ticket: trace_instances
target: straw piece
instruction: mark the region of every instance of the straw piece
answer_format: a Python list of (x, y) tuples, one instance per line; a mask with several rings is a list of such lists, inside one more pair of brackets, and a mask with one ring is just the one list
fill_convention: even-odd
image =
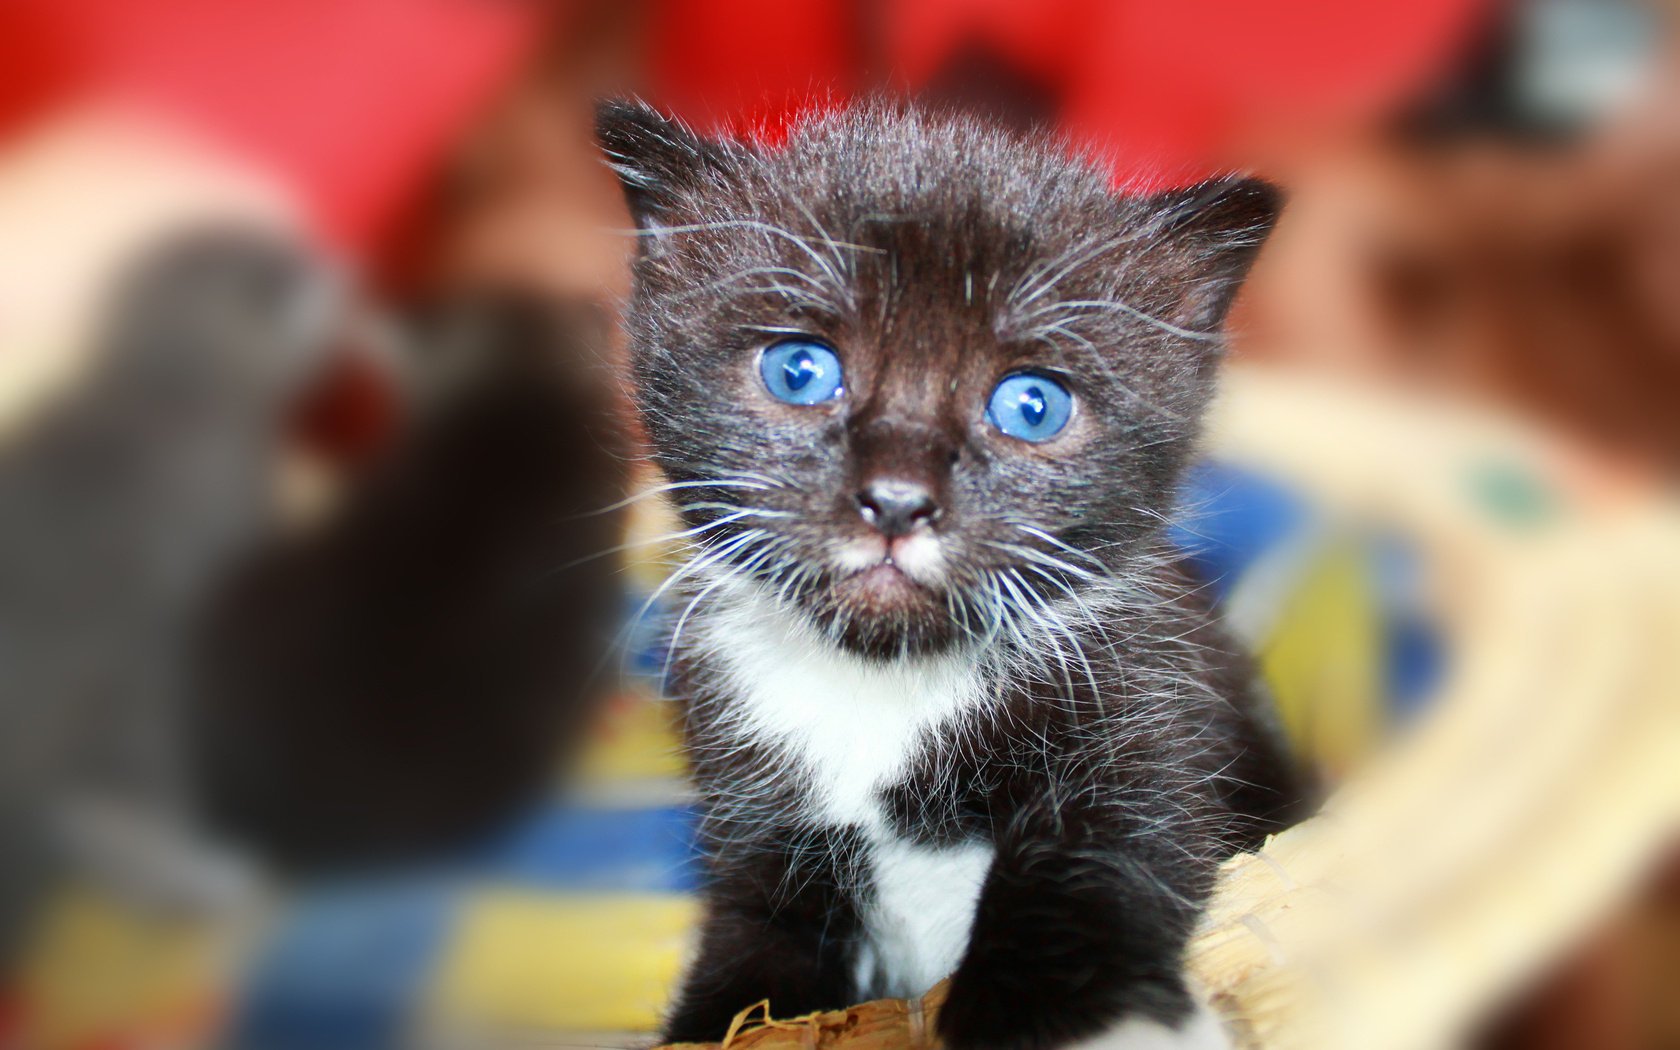
[(918, 1000), (887, 999), (864, 1003), (842, 1010), (816, 1012), (785, 1019), (773, 1018), (768, 1000), (756, 1003), (736, 1015), (722, 1042), (705, 1044), (675, 1044), (663, 1050), (755, 1050), (802, 1047), (812, 1050), (841, 1047), (851, 1050), (934, 1050), (939, 1045), (934, 1034), (939, 1007), (943, 1004), (946, 989), (943, 983)]

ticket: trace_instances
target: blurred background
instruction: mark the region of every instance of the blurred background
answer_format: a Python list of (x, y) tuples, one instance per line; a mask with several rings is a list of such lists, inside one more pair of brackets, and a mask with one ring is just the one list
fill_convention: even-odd
[[(1232, 316), (1226, 389), (1169, 535), (1258, 657), (1302, 759), (1353, 785), (1393, 755), (1422, 779), (1392, 778), (1423, 823), (1348, 803), (1368, 842), (1332, 842), (1339, 884), (1361, 883), (1360, 849), (1452, 854), (1434, 870), (1462, 904), (1440, 954), (1370, 969), (1366, 1020), (1394, 1011), (1393, 1046), (1680, 1048), (1680, 781), (1680, 535), (1671, 492), (1680, 457), (1680, 12), (1661, 0), (721, 0), (0, 0), (0, 1047), (84, 1050), (649, 1045), (696, 916), (693, 805), (659, 679), (660, 580), (686, 551), (669, 512), (652, 499), (619, 369), (631, 240), (618, 186), (592, 141), (595, 99), (634, 93), (710, 132), (776, 143), (803, 114), (889, 93), (1052, 132), (1111, 167), (1117, 193), (1141, 193), (1246, 169), (1282, 184), (1290, 202)], [(1272, 970), (1342, 958), (1323, 929), (1269, 955)], [(1287, 1002), (1249, 1029), (1256, 1045), (1354, 1045), (1265, 1040), (1295, 1023)], [(1242, 980), (1192, 959), (1235, 1011), (1249, 1009)], [(1446, 907), (1403, 887), (1397, 913)]]

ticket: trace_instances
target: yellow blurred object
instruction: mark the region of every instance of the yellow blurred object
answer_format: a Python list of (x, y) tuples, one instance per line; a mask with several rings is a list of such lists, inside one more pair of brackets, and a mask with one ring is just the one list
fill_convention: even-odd
[(660, 475), (649, 470), (633, 481), (631, 488), (637, 493), (629, 507), (626, 531), (626, 569), (631, 582), (647, 592), (655, 591), (679, 565), (688, 541), (673, 538), (684, 529), (676, 508), (681, 504), (682, 490), (659, 497), (652, 496), (652, 490), (664, 481)]
[(429, 1026), (441, 1031), (647, 1031), (655, 1028), (680, 968), (700, 906), (691, 898), (674, 895), (616, 895), (596, 897), (559, 897), (532, 891), (501, 889), (478, 894), (466, 905), (430, 999), (435, 1013)]
[(1383, 648), (1377, 596), (1364, 559), (1358, 551), (1342, 545), (1325, 553), (1310, 569), (1277, 618), (1273, 633), (1262, 643), (1259, 654), (1261, 671), (1276, 702), (1283, 726), (1298, 753), (1340, 776), (1375, 745), (1381, 728), (1385, 698), (1381, 675)]
[(672, 779), (682, 777), (686, 770), (677, 723), (677, 713), (674, 705), (664, 700), (636, 695), (626, 695), (615, 700), (583, 761), (584, 780), (592, 782), (632, 779)]
[(189, 917), (160, 915), (154, 910), (129, 907), (85, 887), (63, 890), (44, 913), (39, 932), (18, 983), (20, 1046), (35, 1050), (81, 1050), (96, 1046), (192, 1047), (202, 1045), (219, 1019), (237, 946), (229, 928)]

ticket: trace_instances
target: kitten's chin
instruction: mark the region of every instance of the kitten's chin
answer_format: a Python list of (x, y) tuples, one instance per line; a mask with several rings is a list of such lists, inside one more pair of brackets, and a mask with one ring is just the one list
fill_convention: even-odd
[(961, 634), (951, 619), (945, 594), (915, 580), (888, 562), (837, 577), (813, 597), (807, 608), (825, 634), (849, 651), (873, 658), (888, 659), (909, 655), (929, 655), (947, 651), (956, 644)]

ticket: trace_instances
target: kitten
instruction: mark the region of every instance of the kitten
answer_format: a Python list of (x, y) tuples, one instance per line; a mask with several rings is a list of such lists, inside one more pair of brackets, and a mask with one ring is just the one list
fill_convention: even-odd
[(738, 1011), (765, 997), (779, 1016), (920, 992), (953, 975), (939, 1030), (951, 1048), (1176, 1045), (1221, 1038), (1186, 986), (1180, 958), (1220, 860), (1295, 815), (1303, 796), (1238, 663), (1161, 553), (1163, 519), (1214, 379), (1218, 326), (1280, 204), (1268, 186), (1229, 180), (1143, 202), (1114, 199), (1104, 174), (1051, 146), (963, 119), (882, 105), (811, 119), (776, 148), (704, 140), (639, 105), (607, 103), (598, 130), (643, 235), (629, 314), (634, 385), (654, 457), (671, 480), (697, 551), (680, 573), (668, 686), (679, 700), (709, 839), (709, 883), (699, 953), (667, 1023), (670, 1040), (717, 1040)]

